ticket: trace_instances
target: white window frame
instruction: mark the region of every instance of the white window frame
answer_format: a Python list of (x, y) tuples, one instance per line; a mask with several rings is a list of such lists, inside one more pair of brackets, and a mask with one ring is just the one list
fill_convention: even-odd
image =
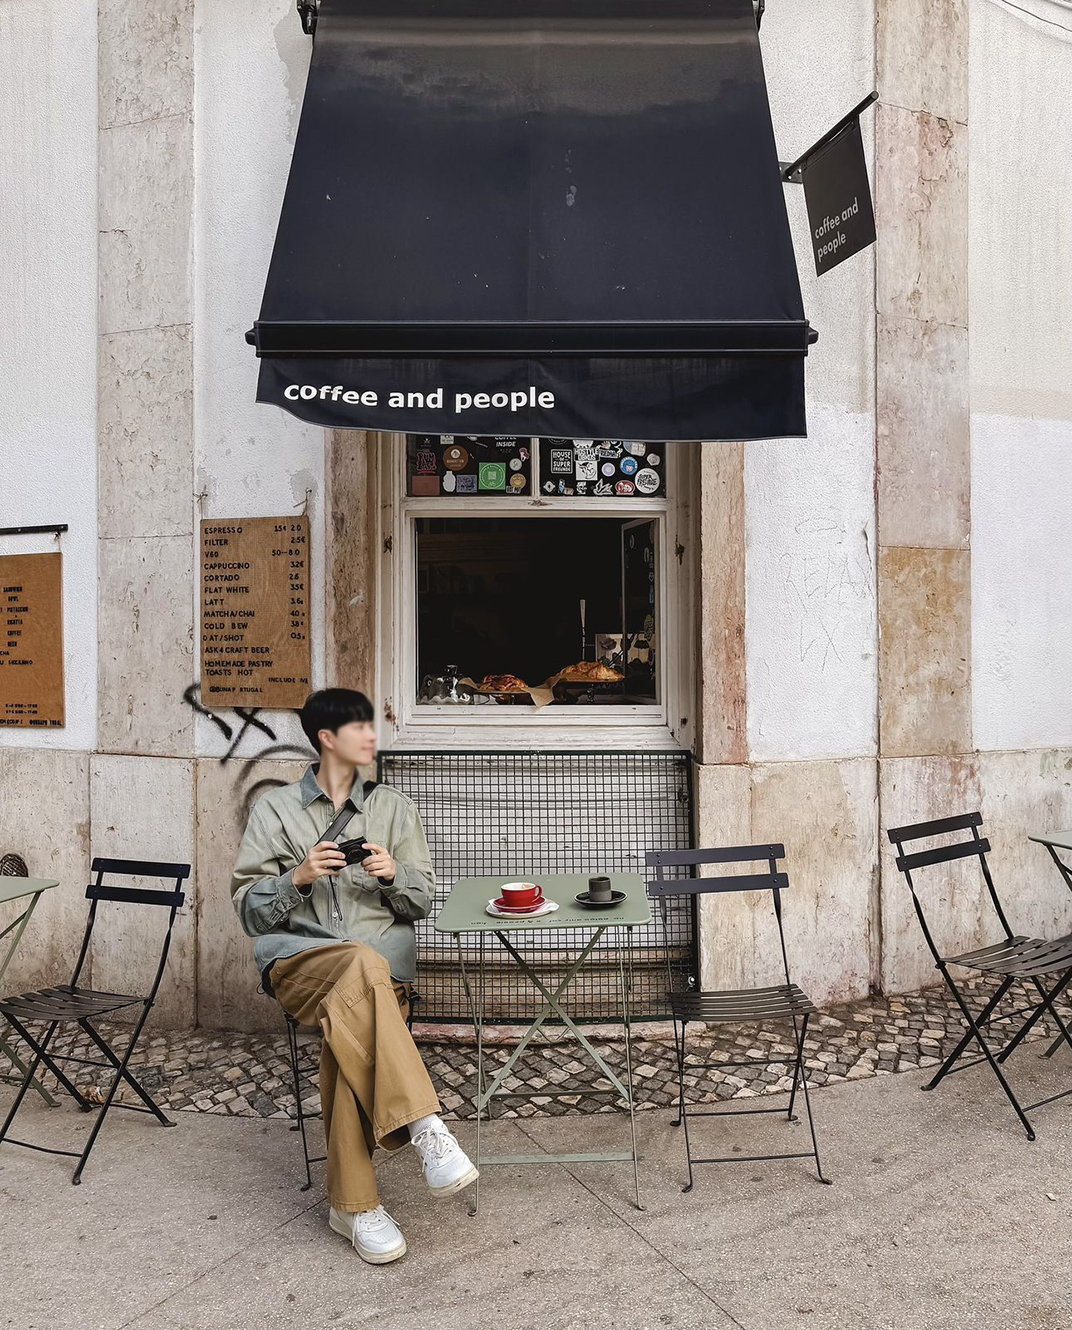
[[(407, 496), (406, 491), (406, 439), (402, 434), (381, 437), (379, 487), (379, 550), (377, 695), (381, 698), (379, 746), (472, 749), (523, 746), (547, 748), (690, 748), (696, 721), (695, 630), (692, 608), (694, 503), (698, 447), (677, 443), (666, 445), (666, 498), (618, 500), (588, 496)], [(520, 517), (536, 521), (541, 514), (559, 517), (610, 516), (635, 520), (650, 516), (659, 518), (657, 544), (658, 704), (547, 706), (512, 704), (508, 707), (416, 703), (416, 517), (451, 516)]]

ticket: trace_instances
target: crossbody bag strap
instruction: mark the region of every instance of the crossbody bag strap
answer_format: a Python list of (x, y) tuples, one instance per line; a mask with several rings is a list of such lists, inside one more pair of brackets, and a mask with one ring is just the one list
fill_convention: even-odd
[[(341, 833), (355, 815), (356, 811), (344, 807), (331, 822), (321, 838), (325, 841), (339, 841)], [(363, 799), (367, 799), (370, 793), (379, 784), (374, 780), (367, 780), (363, 783), (362, 792)]]
[(351, 820), (355, 814), (354, 810), (345, 807), (334, 818), (321, 837), (321, 841), (339, 841), (343, 830)]

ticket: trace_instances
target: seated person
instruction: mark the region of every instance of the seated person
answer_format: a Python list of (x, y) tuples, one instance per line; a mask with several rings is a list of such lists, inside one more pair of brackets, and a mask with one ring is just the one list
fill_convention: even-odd
[[(435, 876), (420, 816), (411, 799), (396, 788), (361, 780), (356, 768), (373, 761), (376, 743), (373, 706), (364, 693), (338, 688), (313, 692), (299, 713), (303, 729), (319, 757), (297, 782), (265, 792), (253, 805), (230, 882), (232, 902), (246, 934), (255, 938), (254, 955), (265, 989), (300, 1023), (320, 1027), (323, 1037), (319, 1075), (326, 1147), (330, 1228), (349, 1238), (362, 1259), (387, 1264), (406, 1253), (405, 1238), (379, 1201), (371, 1155), (377, 1144), (392, 1151), (411, 1141), (420, 1156), (425, 1179), (435, 1196), (449, 1195), (472, 1183), (478, 1172), (438, 1114), (440, 1103), (406, 1023), (416, 964), (414, 921), (431, 913)], [(335, 840), (324, 840), (325, 831), (344, 808), (353, 812), (339, 839), (359, 839), (370, 853), (361, 863), (348, 865)]]

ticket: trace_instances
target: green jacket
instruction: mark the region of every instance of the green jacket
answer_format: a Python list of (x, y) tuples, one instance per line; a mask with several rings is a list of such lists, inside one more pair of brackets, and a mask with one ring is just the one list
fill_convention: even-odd
[(360, 865), (348, 865), (336, 875), (324, 875), (305, 888), (294, 887), (293, 871), (323, 835), (338, 811), (316, 781), (319, 763), (312, 763), (299, 781), (268, 791), (254, 803), (239, 849), (230, 887), (233, 906), (246, 934), (254, 938), (254, 958), (268, 992), (272, 992), (266, 971), (274, 960), (306, 948), (349, 940), (365, 942), (388, 960), (393, 978), (412, 983), (416, 973), (415, 921), (429, 916), (433, 906), (435, 884), (434, 871), (421, 819), (413, 800), (396, 788), (356, 779), (346, 802), (355, 814), (338, 839), (363, 838), (385, 847), (396, 860), (397, 874), (390, 882), (370, 876)]

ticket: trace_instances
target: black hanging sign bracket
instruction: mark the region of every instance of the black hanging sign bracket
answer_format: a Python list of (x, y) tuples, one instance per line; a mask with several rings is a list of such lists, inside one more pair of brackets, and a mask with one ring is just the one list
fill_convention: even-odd
[(850, 126), (852, 122), (858, 120), (859, 115), (878, 99), (877, 91), (873, 91), (825, 133), (792, 163), (779, 162), (782, 180), (787, 183), (803, 184), (803, 171), (810, 159), (829, 144)]

